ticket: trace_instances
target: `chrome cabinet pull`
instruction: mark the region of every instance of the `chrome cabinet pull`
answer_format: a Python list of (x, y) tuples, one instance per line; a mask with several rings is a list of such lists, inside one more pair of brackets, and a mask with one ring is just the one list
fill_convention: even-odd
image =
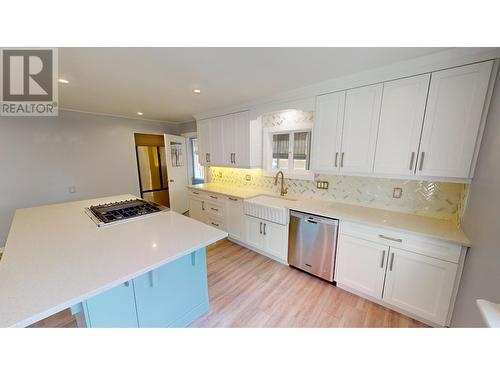
[(262, 234), (262, 222), (260, 222), (260, 234)]
[(414, 170), (413, 169), (413, 164), (415, 156), (415, 152), (412, 152), (411, 155), (410, 163), (409, 168), (410, 171)]
[(233, 153), (233, 164), (236, 164), (236, 153)]
[(127, 282), (123, 282), (125, 283), (123, 284), (125, 287), (129, 287), (129, 281), (125, 281)]
[(422, 171), (423, 167), (425, 152), (421, 152), (420, 162), (419, 166), (419, 170)]
[(380, 267), (383, 268), (384, 266), (385, 256), (385, 252), (387, 251), (383, 250), (382, 253), (381, 262)]
[(379, 238), (392, 241), (399, 242), (401, 243), (402, 241), (402, 239), (394, 238), (386, 236), (379, 234)]
[(210, 195), (210, 198), (217, 199), (219, 198), (216, 196), (215, 196)]
[(340, 153), (336, 152), (335, 155), (335, 161), (334, 166), (337, 167), (338, 165), (338, 154)]
[(196, 195), (199, 195), (200, 193), (195, 191), (191, 192)]
[(211, 210), (218, 212), (220, 210), (212, 207), (211, 207)]
[(206, 210), (205, 209), (204, 205), (204, 201), (200, 202), (202, 203), (202, 211)]
[(191, 255), (191, 262), (192, 266), (195, 266), (196, 264), (196, 252), (192, 252)]
[(305, 221), (312, 224), (317, 224), (317, 221), (315, 221), (311, 219), (306, 219)]
[(212, 222), (211, 223), (211, 224), (217, 227), (219, 227), (219, 224)]
[(210, 153), (206, 153), (206, 158), (207, 160), (205, 161), (210, 162)]
[(341, 155), (340, 167), (343, 168), (344, 166), (344, 152), (342, 152)]
[(268, 224), (264, 223), (264, 229), (263, 234), (266, 235), (266, 225)]
[(237, 198), (229, 197), (228, 198), (229, 200), (234, 201), (238, 201), (238, 199)]
[(394, 270), (393, 269), (394, 255), (394, 253), (391, 253), (390, 263), (389, 270), (390, 271)]

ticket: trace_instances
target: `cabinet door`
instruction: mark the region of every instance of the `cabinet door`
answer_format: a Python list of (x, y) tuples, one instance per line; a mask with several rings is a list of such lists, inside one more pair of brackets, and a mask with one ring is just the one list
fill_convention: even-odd
[(224, 156), (225, 150), (223, 140), (223, 117), (217, 117), (211, 119), (209, 128), (210, 134), (210, 151), (209, 164), (218, 166), (219, 165), (224, 165)]
[(205, 217), (204, 202), (201, 200), (193, 198), (189, 198), (189, 216), (192, 218), (201, 222), (206, 222)]
[(423, 75), (384, 83), (383, 94), (375, 155), (374, 172), (381, 173), (404, 175), (414, 174), (425, 110), (430, 74)]
[(132, 282), (128, 282), (120, 285), (89, 299), (84, 302), (84, 310), (87, 326), (94, 328), (123, 328), (138, 327), (137, 317), (135, 303), (134, 292)]
[[(259, 148), (260, 146), (256, 144), (250, 145), (250, 125), (249, 116), (248, 112), (242, 112), (234, 115), (234, 146), (233, 166), (240, 167), (251, 167), (250, 156), (250, 151), (251, 147)], [(262, 136), (255, 140), (257, 142), (262, 142)]]
[(470, 177), (472, 163), (479, 134), (479, 130), (493, 62), (489, 61), (483, 63), (475, 64), (436, 72), (432, 74), (419, 154), (417, 174), (427, 176), (466, 178)]
[(286, 261), (287, 259), (288, 240), (287, 235), (287, 226), (281, 225), (267, 221), (263, 221), (263, 232), (264, 242), (263, 251), (276, 258)]
[(208, 293), (205, 249), (203, 248), (165, 265), (155, 270), (138, 277), (133, 280), (136, 298), (138, 322), (140, 327), (174, 327), (185, 326), (192, 322), (195, 318), (208, 309)]
[(231, 238), (238, 240), (244, 241), (244, 215), (243, 204), (242, 199), (232, 197), (228, 197), (226, 205), (226, 228), (228, 233)]
[(233, 166), (233, 155), (236, 151), (236, 124), (234, 115), (226, 115), (221, 118), (222, 123), (222, 139), (224, 150), (222, 158), (223, 165), (229, 166)]
[(335, 280), (339, 283), (344, 284), (358, 291), (375, 298), (382, 298), (385, 271), (389, 250), (388, 246), (346, 235), (340, 235), (336, 259), (337, 263), (335, 275)]
[(263, 225), (262, 220), (246, 215), (245, 216), (245, 222), (246, 242), (251, 246), (259, 250), (263, 250), (264, 241), (263, 236)]
[(341, 172), (356, 172), (367, 173), (372, 172), (375, 153), (376, 141), (382, 94), (383, 84), (378, 84), (350, 90), (347, 90), (346, 95), (345, 115), (343, 128), (340, 161)]
[(197, 121), (198, 150), (200, 164), (205, 165), (209, 165), (210, 141), (210, 120), (208, 119)]
[(396, 248), (391, 247), (391, 253), (389, 258), (384, 291), (383, 300), (390, 304), (429, 320), (440, 325), (445, 325), (452, 295), (457, 269), (457, 264), (425, 256)]
[(344, 118), (345, 96), (347, 92), (343, 91), (319, 96), (316, 99), (316, 119), (313, 132), (313, 152), (312, 165), (314, 170), (321, 171), (335, 171), (339, 170), (342, 129)]

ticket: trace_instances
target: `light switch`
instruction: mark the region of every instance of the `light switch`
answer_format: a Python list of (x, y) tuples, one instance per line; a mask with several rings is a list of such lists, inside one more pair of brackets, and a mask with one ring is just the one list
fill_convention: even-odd
[(397, 199), (401, 198), (402, 194), (402, 188), (398, 187), (394, 187), (396, 188), (393, 188), (393, 198), (397, 198)]
[(245, 176), (245, 180), (247, 181), (251, 181), (251, 175), (250, 174), (246, 174)]
[(329, 182), (327, 181), (318, 181), (320, 180), (316, 181), (317, 188), (320, 189), (328, 190), (329, 184)]

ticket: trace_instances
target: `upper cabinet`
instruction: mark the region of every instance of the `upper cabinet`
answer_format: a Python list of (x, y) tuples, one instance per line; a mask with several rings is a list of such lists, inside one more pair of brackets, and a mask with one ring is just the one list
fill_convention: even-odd
[(372, 171), (376, 144), (377, 130), (382, 94), (382, 84), (378, 84), (355, 89), (318, 96), (316, 104), (316, 120), (313, 131), (313, 170), (318, 171), (332, 172), (367, 173)]
[(339, 155), (341, 151), (342, 127), (343, 127), (345, 103), (345, 91), (318, 96), (316, 100), (316, 119), (313, 134), (313, 140), (312, 159), (313, 169), (323, 171), (338, 171), (339, 167)]
[(479, 149), (487, 108), (487, 98), (493, 65), (493, 60), (363, 87), (319, 96), (316, 101), (316, 119), (313, 131), (313, 171), (354, 174), (403, 177), (414, 176), (466, 180), (473, 178), (474, 165)]
[(416, 171), (417, 175), (428, 176), (464, 178), (471, 178), (473, 173), (473, 165), (474, 155), (479, 146), (480, 141), (479, 137), (484, 106), (493, 64), (492, 60), (487, 62), (439, 71), (432, 74), (418, 158), (418, 167)]
[(250, 120), (248, 111), (238, 113), (207, 119), (197, 121), (200, 158), (201, 164), (207, 166), (220, 166), (250, 168), (261, 166), (262, 139), (260, 123)]
[(384, 83), (383, 93), (374, 167), (374, 172), (387, 174), (406, 175), (414, 174), (424, 116), (430, 77), (430, 73), (419, 76), (397, 80)]
[(383, 85), (379, 84), (349, 90), (346, 93), (346, 100), (340, 159), (339, 163), (341, 171), (348, 172), (368, 173), (372, 172), (374, 159), (381, 102)]

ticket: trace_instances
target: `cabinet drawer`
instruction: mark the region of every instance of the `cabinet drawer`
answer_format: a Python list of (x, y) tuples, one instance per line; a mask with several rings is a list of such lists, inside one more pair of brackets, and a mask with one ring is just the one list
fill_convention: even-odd
[(374, 227), (360, 224), (356, 224), (342, 221), (340, 227), (340, 233), (390, 246), (393, 246), (419, 254), (455, 263), (458, 263), (461, 252), (461, 246), (444, 241), (441, 241), (415, 235), (411, 235), (397, 231)]
[(211, 217), (208, 217), (206, 223), (216, 228), (224, 231), (226, 230), (224, 222), (215, 218)]
[(200, 199), (205, 197), (205, 193), (201, 191), (197, 190), (190, 189), (189, 192), (189, 194), (190, 196), (200, 198)]
[(223, 204), (225, 197), (222, 195), (215, 194), (213, 193), (207, 192), (205, 196), (205, 198), (207, 201), (216, 203), (219, 202), (219, 204)]
[(225, 210), (224, 206), (212, 203), (207, 201), (205, 204), (205, 210), (207, 214), (219, 220), (221, 220), (224, 218)]

